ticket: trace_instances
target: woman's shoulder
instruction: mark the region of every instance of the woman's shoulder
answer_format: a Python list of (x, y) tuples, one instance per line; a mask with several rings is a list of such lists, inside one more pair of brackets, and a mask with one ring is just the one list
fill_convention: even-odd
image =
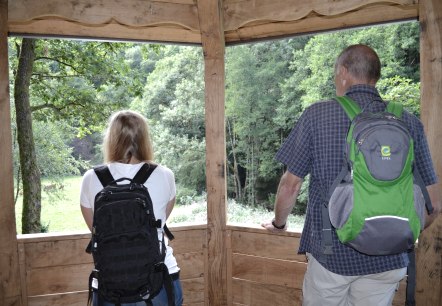
[(83, 181), (85, 180), (89, 180), (91, 177), (96, 176), (95, 173), (94, 169), (92, 168), (88, 170), (83, 174)]
[(171, 169), (170, 169), (166, 166), (165, 165), (157, 164), (157, 167), (155, 171), (157, 171), (162, 174), (165, 175), (170, 176), (174, 176), (174, 175)]

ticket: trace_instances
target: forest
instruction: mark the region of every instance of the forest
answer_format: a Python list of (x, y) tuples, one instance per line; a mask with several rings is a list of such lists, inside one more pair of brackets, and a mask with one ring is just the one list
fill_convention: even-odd
[[(100, 150), (103, 129), (111, 112), (122, 109), (134, 109), (147, 117), (154, 143), (155, 161), (170, 167), (175, 174), (177, 185), (177, 204), (185, 204), (205, 194), (204, 70), (202, 49), (197, 46), (189, 46), (12, 37), (9, 42), (12, 133), (13, 133), (15, 197), (23, 196), (22, 233), (40, 232), (41, 192), (54, 193), (64, 188), (60, 178), (70, 175), (80, 175), (87, 169), (103, 162)], [(317, 101), (334, 98), (333, 68), (336, 57), (346, 46), (358, 43), (368, 44), (378, 52), (382, 63), (382, 77), (378, 84), (378, 90), (385, 99), (402, 103), (409, 111), (419, 115), (419, 26), (417, 22), (407, 22), (276, 40), (227, 47), (226, 55), (226, 144), (228, 197), (243, 205), (272, 209), (278, 181), (285, 168), (274, 159), (274, 155), (305, 108)], [(294, 214), (303, 214), (307, 203), (307, 184), (304, 184)], [(52, 183), (42, 186), (42, 178), (48, 179)]]

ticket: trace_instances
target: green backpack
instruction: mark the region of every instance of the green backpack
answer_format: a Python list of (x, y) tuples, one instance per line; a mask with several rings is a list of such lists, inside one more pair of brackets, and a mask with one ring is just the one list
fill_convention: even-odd
[(401, 120), (402, 112), (402, 105), (390, 102), (384, 112), (375, 113), (362, 111), (356, 102), (347, 97), (337, 97), (337, 100), (346, 112), (351, 121), (347, 135), (343, 168), (333, 184), (328, 194), (328, 207), (327, 211), (331, 225), (336, 229), (337, 236), (341, 242), (352, 247), (362, 253), (370, 255), (388, 255), (401, 253), (412, 249), (424, 225), (424, 213), (425, 205), (431, 213), (432, 209), (427, 191), (414, 165), (414, 143), (406, 124)]

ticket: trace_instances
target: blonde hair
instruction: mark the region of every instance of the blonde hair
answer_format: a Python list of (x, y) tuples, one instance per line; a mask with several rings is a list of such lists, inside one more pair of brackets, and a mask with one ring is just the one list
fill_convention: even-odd
[(103, 142), (104, 163), (114, 162), (129, 163), (132, 157), (140, 161), (153, 161), (153, 151), (147, 121), (143, 116), (136, 112), (127, 110), (123, 110), (115, 113), (110, 117), (107, 130), (106, 130)]

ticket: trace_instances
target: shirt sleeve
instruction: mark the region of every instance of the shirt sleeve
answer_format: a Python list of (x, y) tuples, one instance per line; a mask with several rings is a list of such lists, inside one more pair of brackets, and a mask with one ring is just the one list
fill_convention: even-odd
[(170, 190), (169, 201), (173, 199), (176, 195), (176, 190), (175, 179), (174, 174), (170, 169), (166, 168), (167, 170), (167, 181), (170, 188)]
[(94, 170), (88, 170), (83, 176), (83, 177), (80, 190), (80, 204), (84, 207), (88, 208), (92, 208), (92, 206), (90, 196), (91, 192), (90, 191), (91, 183), (91, 179), (92, 173), (90, 172)]
[(276, 154), (275, 159), (286, 165), (289, 172), (301, 178), (303, 178), (310, 172), (312, 159), (311, 154), (312, 134), (311, 129), (310, 108), (307, 108), (303, 113), (283, 144)]
[(415, 140), (414, 153), (415, 151), (415, 164), (420, 174), (425, 185), (428, 186), (438, 183), (438, 178), (435, 171), (428, 144), (424, 131), (422, 124), (419, 121), (417, 136)]

